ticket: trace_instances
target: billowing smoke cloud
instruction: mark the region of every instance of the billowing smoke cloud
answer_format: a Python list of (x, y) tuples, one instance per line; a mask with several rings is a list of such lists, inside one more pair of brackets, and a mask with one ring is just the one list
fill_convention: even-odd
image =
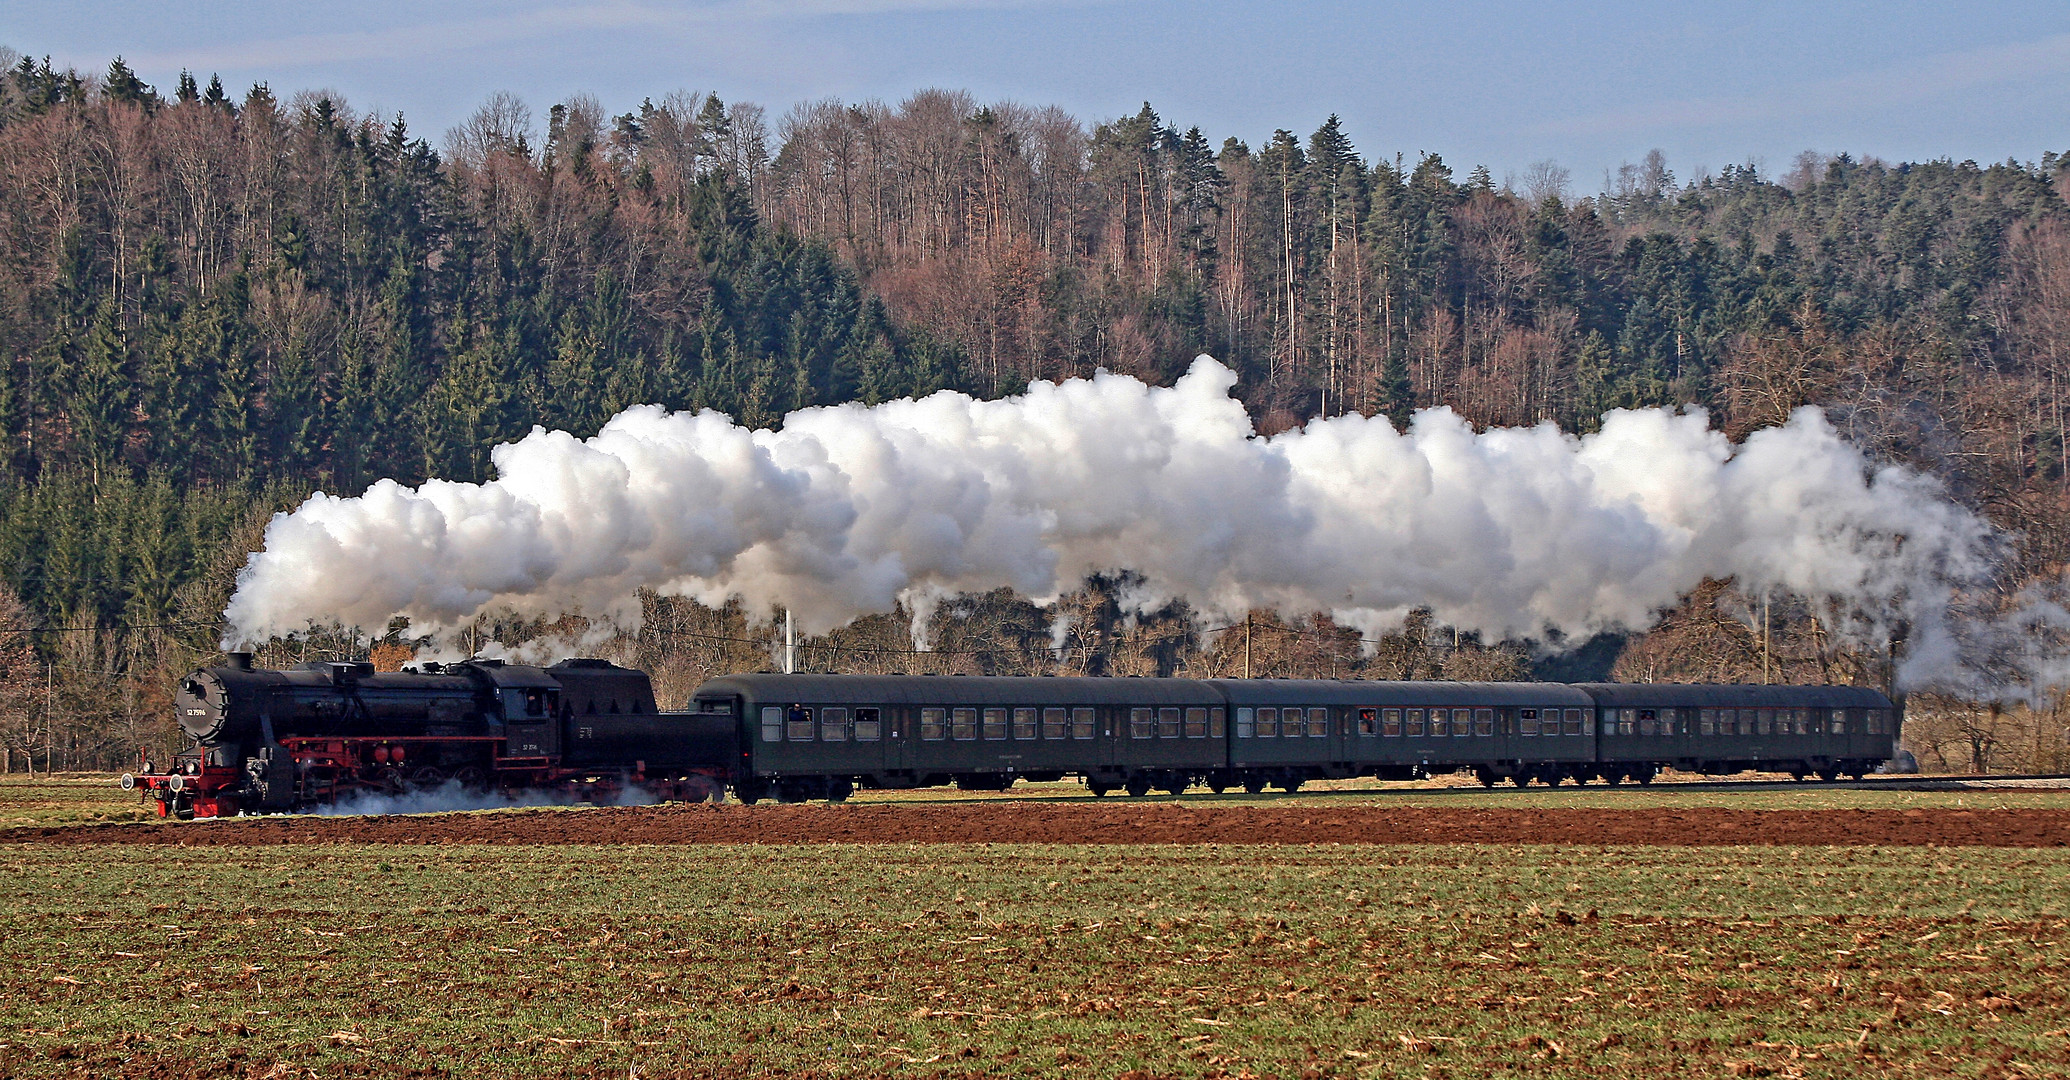
[(719, 414), (628, 408), (588, 441), (541, 429), (492, 453), (498, 479), (485, 484), (380, 482), (356, 498), (319, 494), (271, 523), (227, 610), (231, 641), (252, 641), (331, 623), (379, 631), (400, 614), (421, 634), (451, 631), (492, 610), (547, 616), (576, 611), (632, 627), (641, 587), (717, 603), (737, 594), (755, 611), (788, 606), (807, 632), (951, 593), (1008, 586), (1045, 601), (1098, 572), (1128, 569), (1141, 576), (1132, 601), (1149, 609), (1181, 596), (1213, 618), (1265, 606), (1295, 615), (1322, 610), (1376, 635), (1427, 605), (1440, 623), (1504, 638), (1642, 627), (1707, 576), (1820, 600), (1835, 630), (1872, 643), (1901, 622), (1910, 629), (1904, 680), (1916, 686), (1974, 684), (1963, 653), (1977, 638), (1950, 615), (1955, 599), (1988, 580), (1996, 538), (1987, 524), (1946, 498), (1934, 480), (1899, 468), (1873, 469), (1811, 408), (1734, 446), (1697, 411), (1614, 411), (1597, 434), (1575, 437), (1550, 426), (1477, 432), (1447, 409), (1422, 411), (1404, 434), (1382, 418), (1336, 417), (1269, 438), (1256, 436), (1227, 369), (1204, 356), (1170, 389), (1114, 375), (1033, 386), (1023, 396), (989, 402), (945, 392), (921, 400), (800, 410), (777, 431), (748, 431)]

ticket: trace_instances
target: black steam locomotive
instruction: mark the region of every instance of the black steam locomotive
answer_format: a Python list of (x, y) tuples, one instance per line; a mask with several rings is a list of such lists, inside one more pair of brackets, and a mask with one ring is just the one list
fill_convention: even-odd
[(661, 797), (700, 798), (718, 795), (732, 735), (715, 717), (660, 712), (647, 673), (595, 659), (569, 659), (544, 668), (484, 659), (380, 674), (368, 663), (311, 662), (289, 670), (255, 669), (250, 654), (237, 653), (225, 665), (201, 669), (182, 680), (174, 699), (179, 722), (193, 744), (162, 772), (146, 760), (140, 773), (123, 777), (123, 785), (154, 793), (162, 815), (204, 817), (304, 809), (360, 790), (398, 794), (455, 784), (472, 789), (559, 788), (594, 796), (614, 791), (630, 776)]
[(287, 671), (257, 670), (240, 654), (184, 679), (176, 698), (181, 724), (194, 743), (165, 772), (147, 766), (123, 784), (150, 791), (168, 816), (210, 816), (307, 808), (355, 791), (401, 792), (456, 783), (477, 789), (557, 789), (596, 799), (636, 785), (657, 798), (700, 800), (731, 790), (742, 801), (844, 799), (857, 788), (959, 787), (1002, 791), (1018, 781), (1079, 777), (1093, 793), (1282, 788), (1291, 792), (1310, 780), (1367, 776), (1401, 779), (1469, 771), (1484, 783), (1649, 782), (1664, 767), (1719, 775), (1751, 769), (1832, 778), (1869, 773), (1895, 754), (1902, 717), (1892, 700), (1871, 689), (1841, 686), (1495, 683), (734, 674), (709, 681), (693, 692), (689, 712), (658, 711), (647, 674), (599, 660), (574, 659), (543, 668), (480, 660), (379, 675), (364, 663), (313, 663)]

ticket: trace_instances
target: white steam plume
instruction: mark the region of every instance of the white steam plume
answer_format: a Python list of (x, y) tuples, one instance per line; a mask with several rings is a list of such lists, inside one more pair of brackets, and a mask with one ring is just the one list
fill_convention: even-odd
[(1420, 412), (1404, 434), (1381, 418), (1337, 417), (1265, 439), (1230, 393), (1235, 374), (1204, 356), (1170, 389), (1115, 375), (1034, 385), (1021, 397), (986, 402), (946, 391), (924, 399), (800, 410), (777, 431), (747, 431), (720, 414), (628, 408), (588, 441), (542, 428), (492, 453), (499, 478), (486, 484), (378, 482), (357, 498), (318, 494), (273, 520), (226, 611), (232, 643), (334, 624), (379, 631), (400, 614), (420, 633), (448, 632), (489, 611), (545, 616), (574, 612), (636, 626), (641, 587), (718, 604), (737, 594), (753, 611), (788, 606), (806, 632), (822, 632), (865, 613), (1003, 585), (1045, 602), (1096, 572), (1134, 571), (1140, 584), (1129, 601), (1149, 610), (1181, 596), (1213, 618), (1264, 606), (1296, 615), (1322, 610), (1376, 635), (1427, 605), (1439, 623), (1506, 637), (1643, 627), (1706, 576), (1818, 599), (1839, 632), (1872, 643), (1900, 622), (1910, 626), (1903, 681), (1913, 686), (1975, 687), (1965, 654), (1977, 638), (1950, 615), (1955, 598), (1989, 579), (1996, 535), (1925, 476), (1899, 468), (1873, 469), (1810, 407), (1734, 446), (1697, 410), (1613, 411), (1594, 436), (1565, 435), (1552, 425), (1476, 432), (1447, 408)]

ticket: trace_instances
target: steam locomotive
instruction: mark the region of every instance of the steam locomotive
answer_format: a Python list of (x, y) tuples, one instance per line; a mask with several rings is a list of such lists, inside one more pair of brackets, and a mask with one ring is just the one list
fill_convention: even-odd
[(860, 787), (1006, 790), (1018, 781), (1079, 777), (1092, 793), (1297, 788), (1311, 780), (1367, 776), (1398, 780), (1469, 771), (1483, 783), (1649, 782), (1665, 767), (1715, 775), (1754, 770), (1830, 778), (1865, 775), (1896, 755), (1902, 709), (1876, 690), (1845, 686), (1493, 683), (940, 676), (726, 675), (697, 687), (686, 711), (658, 711), (647, 673), (588, 658), (536, 668), (480, 659), (384, 674), (363, 663), (313, 662), (293, 670), (255, 670), (248, 654), (232, 654), (229, 663), (190, 674), (175, 694), (180, 723), (193, 744), (162, 772), (149, 763), (122, 783), (155, 796), (161, 814), (186, 818), (307, 809), (355, 792), (399, 793), (454, 784), (485, 790), (549, 789), (598, 800), (634, 787), (661, 799), (843, 800)]

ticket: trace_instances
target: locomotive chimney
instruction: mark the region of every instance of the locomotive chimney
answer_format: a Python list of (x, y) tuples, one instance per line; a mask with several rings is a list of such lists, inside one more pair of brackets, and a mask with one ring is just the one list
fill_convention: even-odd
[(228, 665), (236, 670), (247, 671), (253, 670), (253, 653), (242, 651), (227, 653)]

